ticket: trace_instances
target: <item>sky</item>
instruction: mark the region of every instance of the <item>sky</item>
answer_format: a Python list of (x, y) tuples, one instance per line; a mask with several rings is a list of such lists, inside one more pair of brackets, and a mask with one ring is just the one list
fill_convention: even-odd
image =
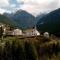
[(3, 14), (5, 12), (10, 12), (8, 13), (14, 12), (21, 9), (25, 10), (34, 15), (38, 15), (40, 13), (49, 12), (58, 8), (60, 8), (60, 0), (0, 0), (0, 13)]

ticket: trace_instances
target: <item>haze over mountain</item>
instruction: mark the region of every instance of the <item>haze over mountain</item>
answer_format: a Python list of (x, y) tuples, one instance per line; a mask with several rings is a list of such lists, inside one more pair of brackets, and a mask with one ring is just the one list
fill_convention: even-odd
[(35, 24), (35, 17), (29, 13), (23, 10), (20, 10), (16, 12), (13, 16), (13, 19), (16, 23), (17, 21), (18, 26), (23, 29), (28, 28), (30, 28), (34, 26)]
[(11, 14), (5, 13), (3, 14), (6, 16), (10, 19), (13, 20), (15, 24), (13, 25), (17, 26), (17, 27), (22, 29), (33, 28), (36, 24), (38, 20), (36, 20), (35, 16), (34, 16), (26, 11), (22, 10), (18, 10), (17, 12)]
[(58, 9), (53, 11), (47, 14), (38, 21), (37, 25), (37, 29), (40, 31), (44, 32), (48, 32), (52, 33), (56, 35), (60, 35), (60, 8)]
[(38, 13), (40, 14), (36, 16), (36, 22), (37, 20), (36, 25), (38, 21), (48, 13)]

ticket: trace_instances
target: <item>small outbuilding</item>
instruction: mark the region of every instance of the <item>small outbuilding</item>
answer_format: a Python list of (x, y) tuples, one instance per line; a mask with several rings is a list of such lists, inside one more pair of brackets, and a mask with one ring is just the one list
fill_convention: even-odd
[(21, 29), (14, 29), (12, 35), (23, 35), (23, 34)]
[(44, 35), (44, 37), (49, 38), (49, 34), (50, 33), (46, 32), (42, 35)]

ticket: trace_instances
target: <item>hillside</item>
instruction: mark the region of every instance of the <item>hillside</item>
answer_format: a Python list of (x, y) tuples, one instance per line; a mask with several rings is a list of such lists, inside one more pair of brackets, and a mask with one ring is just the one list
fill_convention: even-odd
[(48, 13), (40, 13), (40, 14), (36, 16), (36, 20), (37, 22), (36, 23), (43, 17)]
[(9, 25), (14, 26), (14, 24), (13, 20), (10, 19), (4, 15), (1, 15), (0, 13), (0, 23), (8, 24)]
[(39, 20), (37, 24), (37, 28), (39, 31), (46, 32), (46, 31), (53, 34), (58, 35), (60, 36), (60, 27), (59, 29), (60, 23), (60, 9), (58, 9), (56, 10), (51, 12), (47, 14)]
[(10, 13), (4, 13), (4, 16), (8, 17), (17, 28), (25, 29), (34, 27), (35, 25), (36, 27), (36, 23), (40, 20), (39, 19), (46, 15), (46, 13), (40, 13), (42, 14), (38, 13), (40, 14), (36, 16), (36, 17), (26, 11), (22, 10), (19, 10), (14, 13), (8, 14)]
[(25, 29), (34, 27), (36, 25), (36, 21), (34, 16), (27, 12), (23, 10), (19, 10), (17, 11), (13, 14), (10, 14), (4, 13), (5, 17), (6, 15), (7, 17), (15, 22), (15, 26), (16, 24), (18, 28)]
[(24, 29), (33, 27), (35, 24), (35, 17), (29, 13), (25, 11), (21, 10), (22, 11), (17, 11), (14, 15), (13, 20), (14, 18), (15, 22), (17, 22), (20, 28)]

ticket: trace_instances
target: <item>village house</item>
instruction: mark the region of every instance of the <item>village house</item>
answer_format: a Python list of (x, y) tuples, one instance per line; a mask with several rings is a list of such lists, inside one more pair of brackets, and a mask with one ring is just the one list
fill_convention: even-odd
[(20, 29), (8, 30), (4, 29), (4, 30), (3, 34), (9, 36), (14, 36), (23, 35), (22, 30)]
[(11, 28), (11, 26), (7, 25), (3, 25), (1, 24), (3, 31), (3, 35), (12, 36), (27, 36), (25, 37), (30, 36), (37, 36), (41, 34), (37, 31), (36, 27), (34, 28), (27, 29), (23, 31), (20, 29)]
[(5, 28), (6, 24), (0, 23), (0, 34), (2, 32), (3, 33), (4, 32), (5, 34), (6, 26)]
[(49, 38), (49, 34), (50, 33), (46, 32), (42, 35), (44, 35), (44, 37)]
[(30, 29), (24, 30), (23, 33), (24, 36), (37, 36), (41, 34), (37, 31), (37, 29), (36, 28), (32, 28)]
[(10, 27), (12, 26), (6, 24), (0, 23), (0, 33), (4, 34), (3, 35), (3, 36), (8, 35), (12, 35), (12, 30), (14, 29)]
[(17, 36), (27, 36), (25, 37), (32, 36), (37, 36), (41, 34), (35, 29), (28, 29), (23, 31), (20, 29), (15, 29), (12, 31), (8, 31), (9, 36), (10, 35)]
[(12, 33), (12, 35), (18, 35), (16, 36), (20, 35), (24, 35), (23, 34), (21, 29), (14, 29)]

